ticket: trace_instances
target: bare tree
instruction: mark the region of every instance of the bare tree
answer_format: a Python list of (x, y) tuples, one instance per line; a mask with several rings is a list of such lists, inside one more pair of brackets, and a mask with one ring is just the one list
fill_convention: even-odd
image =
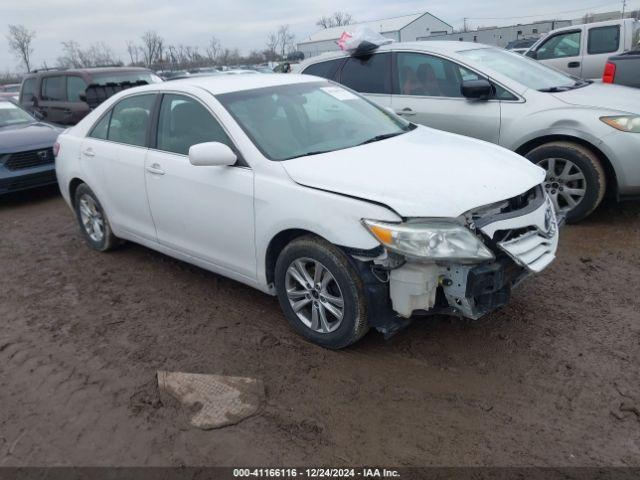
[(121, 64), (122, 63), (114, 54), (111, 48), (103, 42), (96, 42), (84, 50), (74, 39), (66, 42), (62, 42), (63, 50), (63, 55), (57, 58), (57, 62), (58, 66), (64, 68), (82, 68)]
[(278, 45), (281, 53), (281, 57), (284, 58), (287, 52), (293, 48), (295, 37), (290, 31), (289, 25), (283, 25), (279, 27), (277, 33)]
[(6, 37), (8, 41), (10, 50), (24, 65), (28, 73), (31, 71), (31, 56), (33, 52), (32, 43), (36, 35), (35, 31), (27, 29), (24, 25), (9, 25), (9, 33)]
[(277, 55), (277, 51), (279, 43), (279, 37), (278, 32), (270, 32), (267, 37), (266, 46), (267, 46), (267, 50), (272, 53), (274, 57)]
[(344, 12), (335, 12), (328, 16), (324, 16), (319, 19), (316, 23), (316, 25), (324, 29), (340, 26), (345, 26), (353, 24), (354, 22), (353, 16), (351, 14)]
[(146, 66), (151, 66), (162, 62), (164, 49), (164, 40), (156, 31), (146, 31), (141, 38), (143, 44), (142, 49), (142, 57)]
[(127, 51), (129, 55), (131, 65), (141, 65), (140, 56), (140, 47), (130, 40), (126, 42)]
[(209, 44), (206, 49), (206, 55), (208, 59), (212, 64), (215, 63), (220, 53), (221, 47), (221, 42), (215, 37), (211, 37)]

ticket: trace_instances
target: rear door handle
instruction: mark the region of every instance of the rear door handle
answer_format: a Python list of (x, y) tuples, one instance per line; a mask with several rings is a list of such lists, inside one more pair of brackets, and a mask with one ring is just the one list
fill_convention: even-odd
[(155, 163), (151, 165), (146, 167), (146, 170), (150, 173), (157, 175), (163, 175), (166, 173), (165, 172), (158, 163)]
[(580, 67), (581, 63), (579, 62), (569, 62), (568, 64), (568, 68), (576, 68)]
[(94, 157), (95, 155), (94, 151), (90, 148), (86, 148), (82, 153), (84, 156), (89, 157)]
[(412, 116), (416, 115), (416, 112), (415, 112), (411, 109), (407, 107), (400, 111), (397, 111), (396, 113), (401, 116)]

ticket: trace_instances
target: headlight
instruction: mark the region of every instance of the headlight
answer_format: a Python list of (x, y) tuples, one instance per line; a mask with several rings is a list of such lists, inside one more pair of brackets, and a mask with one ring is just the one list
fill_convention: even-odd
[(378, 241), (391, 250), (411, 257), (436, 261), (464, 263), (476, 263), (495, 259), (493, 253), (466, 227), (452, 221), (440, 220), (420, 221), (398, 224), (386, 223), (364, 219), (363, 224)]
[(632, 115), (626, 115), (624, 116), (615, 116), (601, 117), (600, 120), (612, 127), (618, 130), (626, 132), (635, 133), (640, 133), (640, 116)]

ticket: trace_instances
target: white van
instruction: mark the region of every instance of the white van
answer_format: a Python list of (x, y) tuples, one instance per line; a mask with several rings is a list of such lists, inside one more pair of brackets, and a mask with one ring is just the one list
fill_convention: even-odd
[(640, 21), (632, 19), (617, 20), (570, 26), (554, 30), (537, 42), (527, 51), (526, 55), (550, 66), (566, 72), (577, 77), (588, 79), (597, 79), (602, 78), (605, 65), (609, 57), (637, 48), (640, 34)]

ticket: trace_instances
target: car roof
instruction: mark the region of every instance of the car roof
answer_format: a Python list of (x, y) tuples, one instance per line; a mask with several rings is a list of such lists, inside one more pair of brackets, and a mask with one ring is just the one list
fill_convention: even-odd
[(195, 87), (209, 92), (214, 95), (262, 88), (303, 83), (309, 83), (327, 80), (307, 75), (285, 74), (238, 74), (233, 75), (191, 76), (169, 82), (157, 83), (136, 88), (136, 91), (150, 90), (155, 91), (174, 90), (178, 87), (182, 86), (189, 87)]
[(152, 72), (148, 69), (140, 67), (95, 67), (93, 68), (83, 68), (61, 69), (36, 70), (26, 75), (25, 77), (32, 77), (42, 75), (42, 76), (49, 75), (72, 74), (91, 74), (114, 73), (122, 72), (123, 73)]
[[(370, 53), (375, 53), (402, 50), (416, 50), (428, 53), (453, 54), (463, 51), (481, 48), (498, 48), (498, 47), (472, 42), (448, 41), (435, 41), (396, 42), (380, 47)], [(311, 64), (338, 58), (347, 57), (351, 56), (348, 52), (336, 51), (334, 52), (327, 52), (320, 55), (309, 58), (303, 62), (304, 66)]]

